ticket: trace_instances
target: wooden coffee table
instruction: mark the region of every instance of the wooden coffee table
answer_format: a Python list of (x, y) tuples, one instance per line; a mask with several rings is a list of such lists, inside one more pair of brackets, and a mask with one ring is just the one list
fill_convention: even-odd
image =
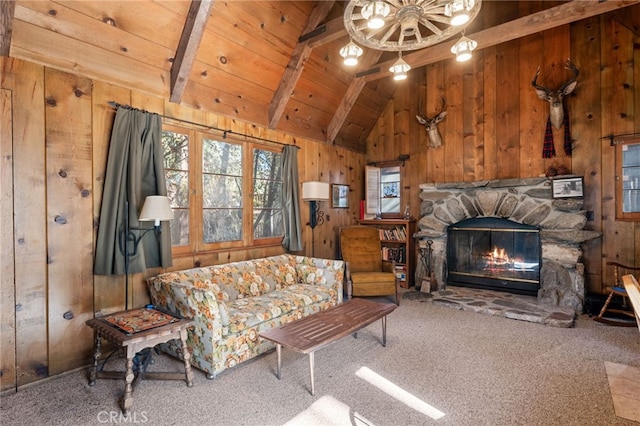
[(300, 353), (309, 354), (309, 362), (311, 382), (311, 395), (315, 395), (314, 378), (314, 352), (350, 334), (357, 338), (356, 332), (378, 320), (382, 319), (382, 345), (386, 348), (386, 316), (396, 309), (397, 305), (379, 303), (364, 299), (354, 299), (350, 301), (324, 311), (319, 312), (276, 328), (258, 333), (261, 337), (276, 344), (277, 358), (277, 378), (281, 380), (281, 347), (283, 346)]

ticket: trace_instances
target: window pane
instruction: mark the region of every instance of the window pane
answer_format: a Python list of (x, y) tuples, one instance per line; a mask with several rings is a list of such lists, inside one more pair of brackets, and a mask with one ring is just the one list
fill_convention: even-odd
[(174, 219), (170, 222), (171, 236), (171, 242), (173, 246), (185, 246), (189, 244), (189, 211), (185, 209), (177, 209), (173, 208)]
[(189, 135), (171, 131), (163, 131), (162, 139), (164, 156), (163, 160), (166, 178), (167, 194), (170, 200), (174, 215), (174, 221), (173, 219), (170, 226), (171, 232), (171, 243), (175, 246), (183, 246), (189, 244), (189, 174), (188, 166), (189, 152)]
[(258, 149), (254, 149), (253, 154), (253, 237), (257, 239), (282, 236), (284, 233), (282, 217), (283, 213), (282, 180), (282, 154), (276, 152)]
[(202, 163), (203, 173), (202, 177), (203, 191), (203, 243), (210, 243), (243, 240), (243, 203), (243, 182), (242, 145), (208, 139), (203, 139), (202, 146), (203, 154)]
[(235, 176), (242, 176), (242, 145), (234, 144), (212, 140), (203, 139), (203, 172)]
[(254, 216), (253, 224), (254, 232), (254, 238), (265, 238), (283, 236), (282, 210), (254, 209)]
[(180, 170), (188, 170), (188, 144), (189, 140), (188, 135), (170, 131), (163, 131), (164, 164), (165, 169)]
[(172, 208), (173, 207), (189, 208), (188, 172), (184, 172), (168, 170), (165, 172), (166, 176), (167, 194), (171, 201)]
[(282, 172), (282, 154), (270, 151), (255, 149), (254, 152), (254, 177), (257, 179), (272, 179), (276, 178), (280, 181)]
[(242, 209), (207, 209), (203, 210), (204, 238), (205, 243), (240, 240), (242, 237)]
[(203, 175), (203, 208), (238, 208), (242, 207), (242, 178), (208, 174)]
[(640, 144), (625, 144), (622, 148), (622, 196), (623, 200), (622, 211), (628, 213), (640, 212)]
[(395, 166), (393, 167), (380, 168), (381, 188), (380, 192), (381, 196), (381, 213), (400, 213), (400, 166)]

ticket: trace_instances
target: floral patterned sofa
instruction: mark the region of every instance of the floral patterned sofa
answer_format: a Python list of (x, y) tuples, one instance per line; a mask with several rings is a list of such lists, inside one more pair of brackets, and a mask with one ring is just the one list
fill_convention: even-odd
[[(192, 356), (193, 365), (206, 372), (208, 378), (213, 378), (222, 371), (274, 348), (273, 343), (259, 338), (258, 333), (263, 330), (276, 327), (341, 303), (343, 295), (344, 262), (340, 260), (331, 260), (284, 254), (270, 257), (165, 273), (146, 280), (152, 302), (156, 306), (194, 320), (195, 326), (189, 330), (187, 344)], [(180, 356), (179, 346), (173, 342), (163, 346), (164, 350), (175, 356)]]

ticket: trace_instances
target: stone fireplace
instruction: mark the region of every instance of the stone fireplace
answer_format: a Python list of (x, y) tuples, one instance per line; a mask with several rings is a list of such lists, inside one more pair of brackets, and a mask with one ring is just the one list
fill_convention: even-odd
[[(431, 249), (431, 267), (435, 281), (431, 283), (431, 291), (444, 289), (448, 284), (459, 286), (457, 274), (450, 274), (448, 255), (449, 228), (473, 218), (500, 218), (522, 225), (539, 233), (540, 248), (539, 284), (531, 294), (537, 293), (538, 303), (573, 308), (578, 315), (583, 309), (585, 295), (581, 243), (600, 236), (597, 232), (583, 230), (587, 220), (582, 207), (582, 198), (553, 198), (550, 178), (537, 178), (494, 180), (490, 181), (426, 184), (420, 184), (421, 216), (417, 224), (418, 230), (415, 235), (418, 247), (425, 248), (428, 244)], [(423, 262), (418, 262), (415, 282), (420, 283), (425, 272)]]

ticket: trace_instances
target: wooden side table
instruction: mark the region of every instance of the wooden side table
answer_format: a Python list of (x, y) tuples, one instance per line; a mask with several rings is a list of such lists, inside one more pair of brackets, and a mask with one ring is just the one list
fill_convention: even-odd
[[(133, 390), (138, 381), (143, 378), (162, 380), (185, 380), (188, 387), (193, 386), (193, 374), (190, 361), (191, 355), (186, 347), (187, 328), (193, 325), (193, 321), (179, 318), (169, 313), (150, 308), (143, 308), (124, 311), (86, 321), (87, 325), (95, 330), (94, 360), (89, 379), (89, 385), (94, 386), (97, 378), (116, 379), (125, 379), (125, 391), (121, 406), (124, 416), (128, 415), (133, 403)], [(155, 372), (145, 372), (144, 368), (140, 368), (136, 376), (133, 371), (134, 357), (141, 351), (172, 340), (177, 338), (181, 342), (185, 373)], [(104, 371), (98, 371), (99, 358), (101, 354), (101, 344), (102, 338), (126, 350), (126, 372)]]

